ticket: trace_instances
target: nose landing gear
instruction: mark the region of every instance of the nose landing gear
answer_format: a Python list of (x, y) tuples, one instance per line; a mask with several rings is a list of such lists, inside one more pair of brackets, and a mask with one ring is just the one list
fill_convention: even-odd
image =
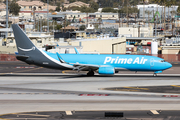
[(153, 76), (157, 76), (157, 73), (162, 73), (162, 71), (154, 71), (154, 72)]
[(158, 75), (155, 73), (152, 75), (155, 77)]

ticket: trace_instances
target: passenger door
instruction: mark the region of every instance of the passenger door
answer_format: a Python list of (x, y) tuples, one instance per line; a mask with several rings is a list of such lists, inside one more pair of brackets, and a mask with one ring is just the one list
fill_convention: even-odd
[(154, 67), (154, 58), (151, 58), (150, 61), (150, 68)]

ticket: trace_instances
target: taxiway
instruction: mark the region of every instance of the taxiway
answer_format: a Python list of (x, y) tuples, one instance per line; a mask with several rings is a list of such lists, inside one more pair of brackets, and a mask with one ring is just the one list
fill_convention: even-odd
[[(180, 87), (180, 75), (177, 70), (180, 67), (172, 67), (172, 69), (163, 74), (159, 74), (157, 77), (153, 77), (151, 73), (140, 74), (128, 73), (123, 73), (112, 76), (102, 76), (96, 75), (92, 77), (88, 77), (83, 73), (75, 73), (66, 71), (64, 72), (54, 72), (47, 72), (46, 68), (41, 68), (34, 66), (34, 68), (24, 68), (28, 66), (23, 64), (21, 65), (15, 64), (9, 66), (10, 69), (3, 69), (3, 65), (1, 66), (0, 81), (0, 114), (15, 113), (25, 112), (29, 112), (56, 111), (114, 111), (137, 110), (157, 110), (180, 110), (180, 95), (178, 91)], [(17, 72), (18, 71), (24, 71), (26, 72)]]

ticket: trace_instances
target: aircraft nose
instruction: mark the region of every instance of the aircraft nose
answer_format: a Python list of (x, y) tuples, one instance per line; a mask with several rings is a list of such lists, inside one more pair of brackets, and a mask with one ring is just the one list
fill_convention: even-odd
[(173, 67), (171, 66), (173, 65), (167, 62), (166, 65), (166, 69)]

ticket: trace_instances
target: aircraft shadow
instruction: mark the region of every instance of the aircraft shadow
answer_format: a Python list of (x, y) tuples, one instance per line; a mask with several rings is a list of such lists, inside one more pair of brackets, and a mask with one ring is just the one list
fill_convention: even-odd
[(164, 75), (160, 74), (162, 75), (153, 76), (153, 73), (151, 76), (150, 74), (146, 75), (147, 74), (143, 75), (144, 74), (138, 75), (134, 75), (128, 74), (124, 75), (118, 74), (120, 75), (115, 74), (117, 75), (100, 75), (88, 76), (85, 74), (69, 74), (71, 75), (67, 74), (61, 74), (57, 75), (59, 74), (52, 75), (48, 75), (45, 73), (41, 75), (38, 75), (34, 74), (36, 75), (31, 74), (33, 75), (19, 74), (0, 74), (0, 77), (4, 76), (11, 77), (17, 76), (18, 77), (51, 77), (66, 78), (95, 78), (100, 77), (98, 78), (108, 77), (110, 78), (111, 77), (115, 78), (120, 77), (118, 78), (126, 77), (130, 78), (134, 77), (132, 78), (137, 77), (135, 78), (141, 77), (141, 78), (145, 77), (148, 78), (146, 77), (151, 78), (157, 78), (155, 77), (159, 78), (169, 77), (173, 78), (171, 77), (176, 78), (176, 77), (180, 78), (180, 75), (172, 75), (174, 76), (170, 75)]

